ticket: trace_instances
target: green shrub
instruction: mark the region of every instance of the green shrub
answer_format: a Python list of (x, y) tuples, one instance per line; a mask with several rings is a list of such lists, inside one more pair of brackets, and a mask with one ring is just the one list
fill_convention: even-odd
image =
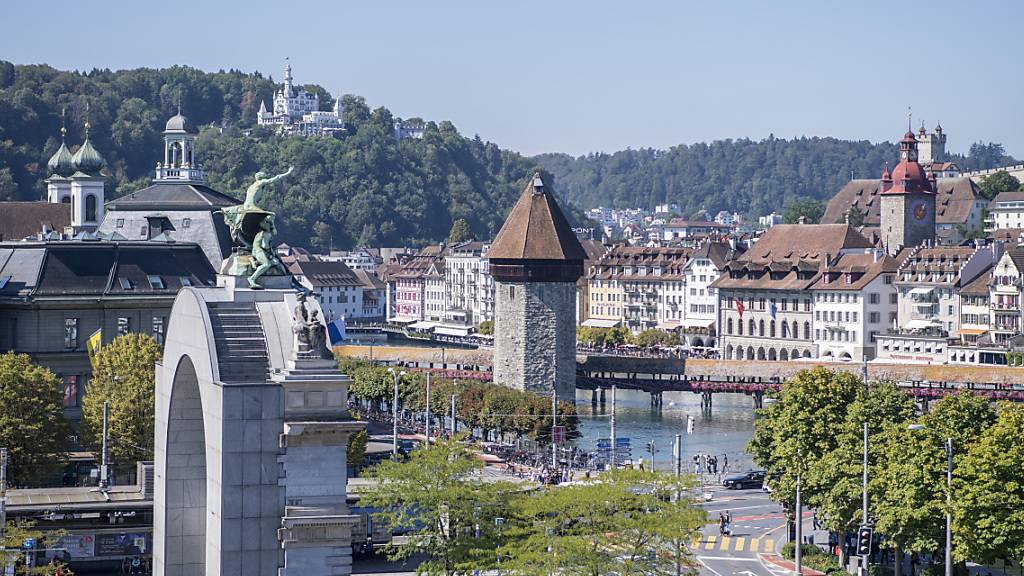
[[(823, 556), (824, 554), (817, 546), (810, 544), (804, 544), (802, 548), (802, 558), (806, 559), (806, 558), (814, 556)], [(795, 542), (788, 542), (781, 548), (781, 553), (783, 557), (790, 560), (794, 560)]]

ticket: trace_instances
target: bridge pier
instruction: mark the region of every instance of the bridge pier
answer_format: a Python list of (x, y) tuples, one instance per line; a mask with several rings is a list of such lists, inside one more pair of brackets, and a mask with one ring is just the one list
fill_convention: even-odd
[(663, 405), (663, 392), (651, 392), (650, 396), (651, 406), (654, 407), (661, 408)]
[(600, 388), (600, 393), (599, 398), (600, 404), (602, 408), (603, 409), (606, 404), (606, 389), (604, 388)]
[(596, 388), (591, 391), (592, 392), (591, 397), (591, 404), (595, 406), (598, 402), (598, 389)]
[(706, 391), (701, 393), (701, 407), (703, 412), (710, 413), (712, 408), (712, 399), (713, 395), (710, 391)]

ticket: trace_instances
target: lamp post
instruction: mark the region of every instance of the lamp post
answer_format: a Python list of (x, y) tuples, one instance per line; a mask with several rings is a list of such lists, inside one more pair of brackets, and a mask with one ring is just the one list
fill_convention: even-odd
[(497, 572), (498, 576), (501, 576), (501, 547), (502, 531), (502, 527), (506, 519), (502, 517), (494, 517), (494, 523), (497, 528), (498, 532), (497, 553)]
[[(952, 576), (952, 545), (951, 522), (951, 493), (952, 489), (951, 485), (953, 464), (953, 442), (951, 437), (947, 437), (944, 444), (944, 447), (947, 459), (946, 492), (945, 560), (945, 576)], [(916, 424), (912, 424), (907, 427), (909, 431), (927, 430), (927, 426)]]
[(393, 456), (397, 459), (398, 451), (398, 410), (399, 388), (399, 381), (406, 373), (405, 371), (397, 372), (392, 368), (388, 368), (388, 372), (392, 374), (394, 378), (394, 386), (392, 410), (393, 422)]
[(426, 442), (427, 447), (429, 447), (431, 440), (430, 432), (431, 424), (431, 393), (430, 395), (431, 387), (431, 374), (428, 369), (426, 377), (426, 399), (425, 403), (426, 407), (425, 430)]

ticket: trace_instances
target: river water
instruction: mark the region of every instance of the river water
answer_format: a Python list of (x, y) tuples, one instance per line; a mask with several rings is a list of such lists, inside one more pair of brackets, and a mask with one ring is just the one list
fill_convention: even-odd
[[(711, 413), (702, 413), (700, 395), (688, 392), (664, 392), (662, 407), (651, 407), (649, 394), (640, 391), (618, 390), (616, 396), (616, 435), (618, 439), (629, 438), (633, 460), (643, 458), (649, 462), (648, 442), (653, 440), (655, 444), (655, 462), (658, 469), (669, 470), (672, 465), (672, 446), (675, 434), (681, 434), (684, 471), (693, 471), (692, 457), (698, 453), (718, 455), (720, 468), (724, 462), (723, 455), (728, 455), (729, 471), (744, 470), (752, 467), (751, 457), (744, 452), (753, 431), (755, 417), (752, 397), (740, 394), (714, 394)], [(598, 440), (610, 438), (611, 393), (607, 392), (605, 406), (591, 404), (591, 391), (578, 390), (576, 399), (582, 437), (576, 440), (576, 446), (589, 451), (596, 449)], [(694, 426), (692, 435), (686, 434), (687, 416), (694, 418)]]

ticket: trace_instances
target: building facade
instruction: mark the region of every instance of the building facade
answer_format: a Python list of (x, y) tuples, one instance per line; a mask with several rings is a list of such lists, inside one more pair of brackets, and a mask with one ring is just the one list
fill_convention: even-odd
[(320, 111), (320, 96), (301, 87), (296, 87), (293, 80), (290, 62), (286, 64), (283, 86), (274, 94), (272, 111), (268, 111), (263, 101), (257, 116), (257, 121), (260, 126), (275, 126), (287, 134), (318, 135), (329, 135), (345, 131), (340, 93), (331, 111)]
[(446, 322), (464, 326), (478, 326), (481, 322), (494, 321), (494, 285), (490, 273), (487, 255), (490, 245), (484, 242), (473, 241), (450, 246), (446, 261), (445, 270)]

